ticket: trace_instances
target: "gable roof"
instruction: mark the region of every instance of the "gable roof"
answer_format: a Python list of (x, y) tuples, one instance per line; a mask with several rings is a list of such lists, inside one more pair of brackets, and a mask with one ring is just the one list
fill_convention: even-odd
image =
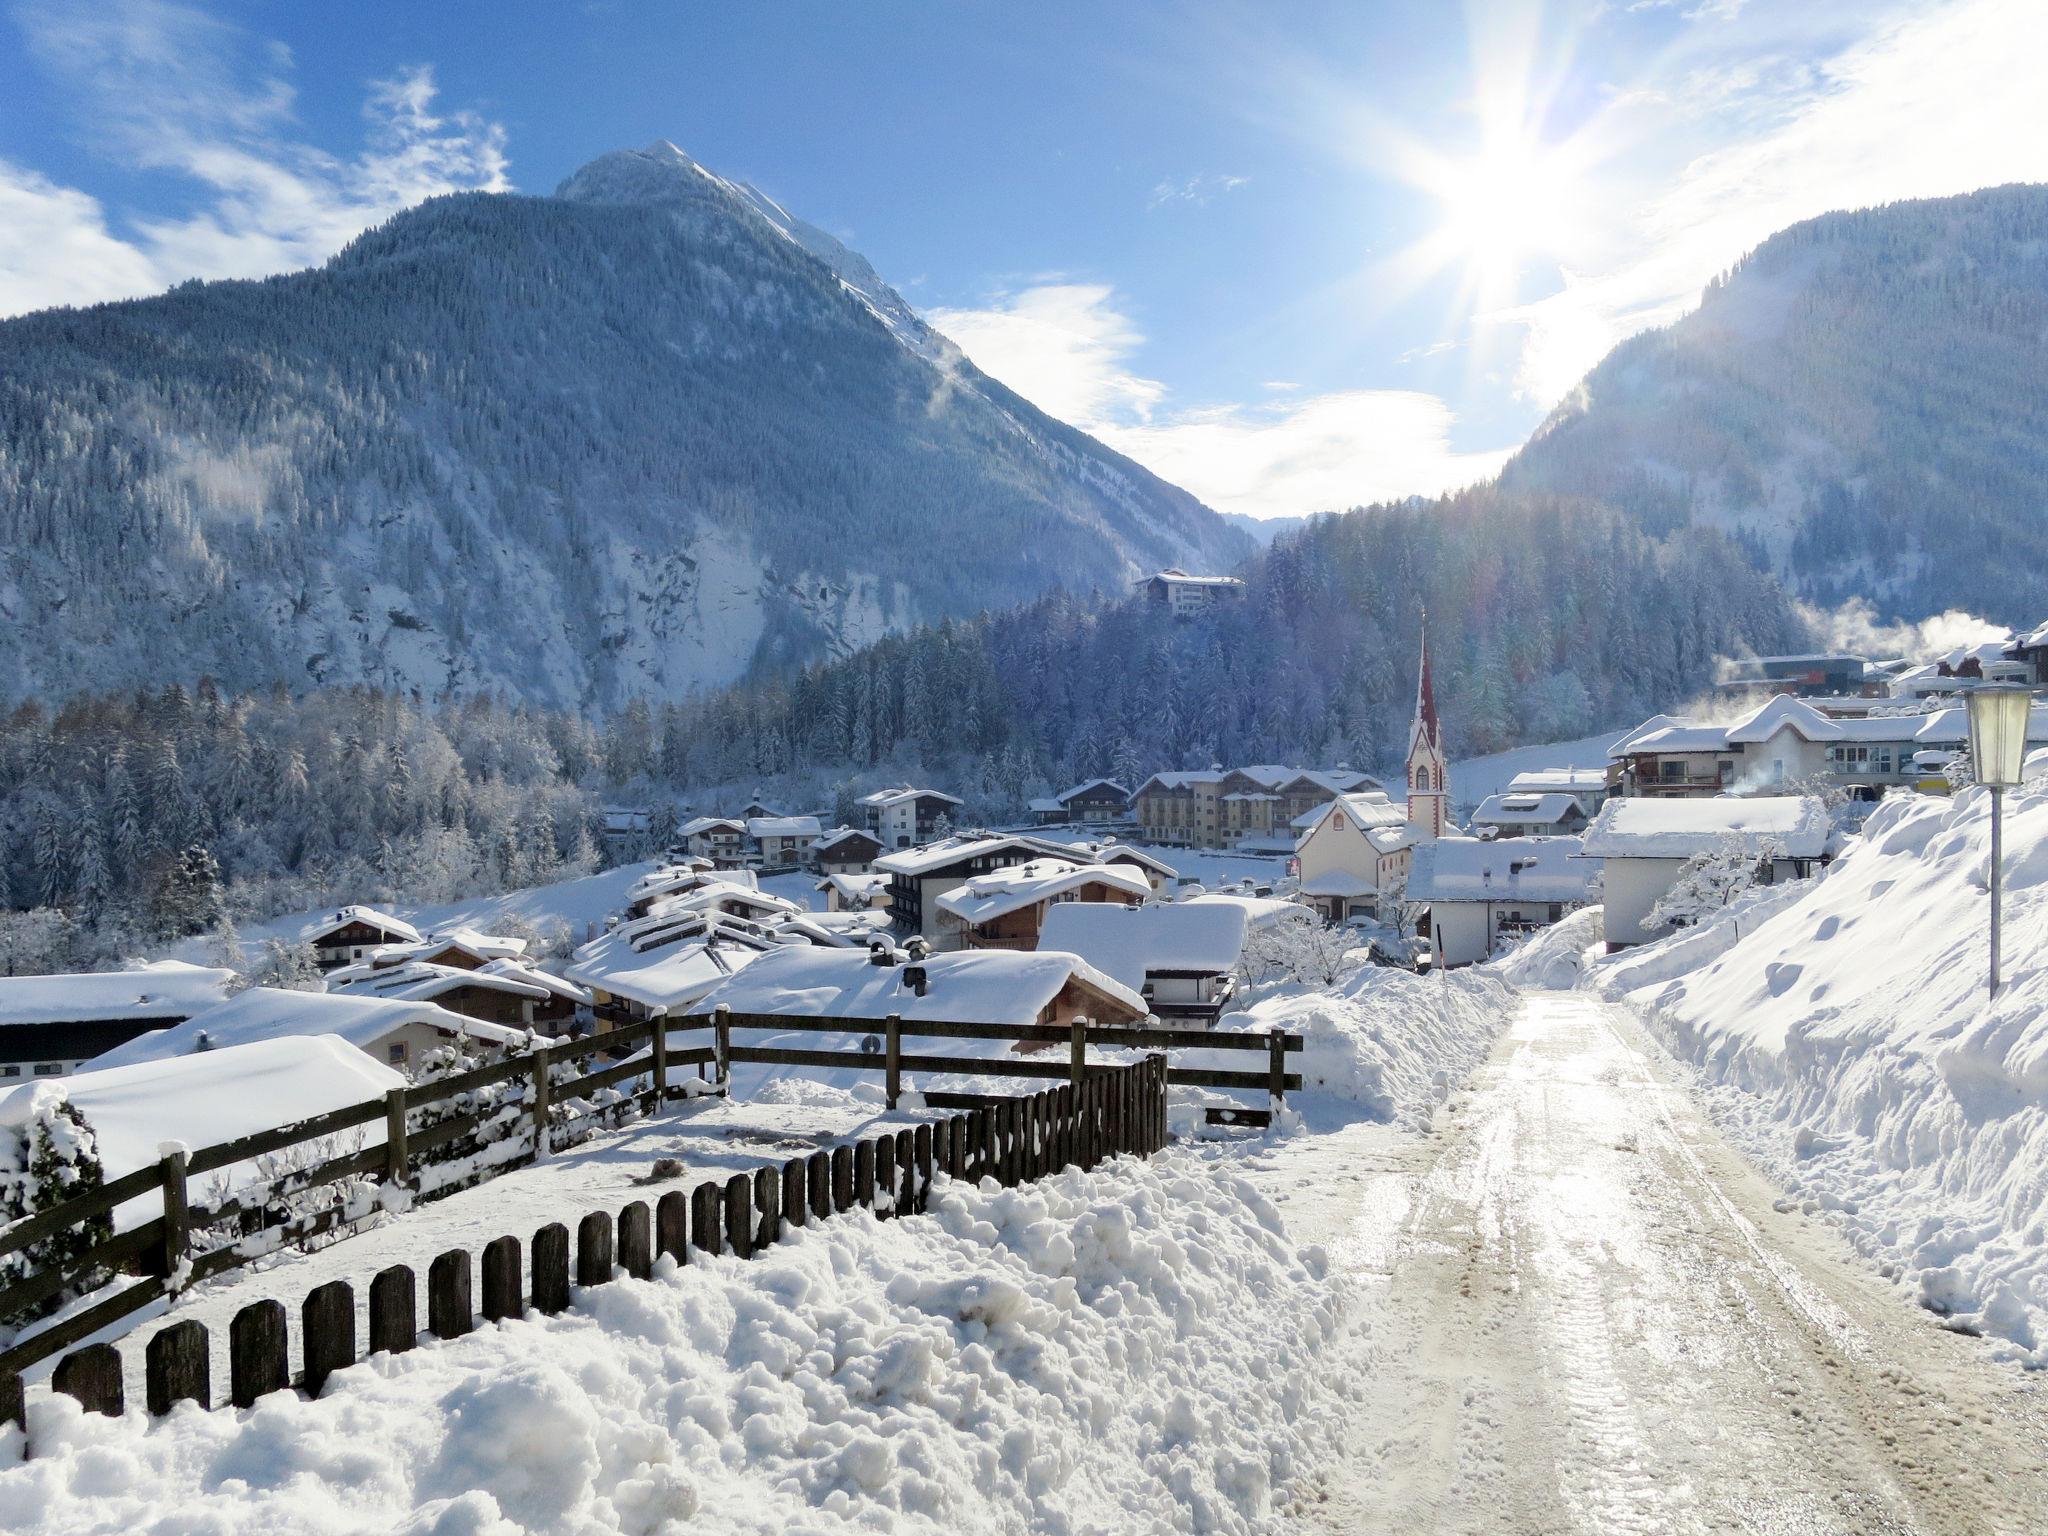
[(73, 1023), (108, 1020), (179, 1019), (210, 1009), (225, 1000), (233, 972), (225, 969), (201, 967), (175, 961), (163, 961), (135, 969), (85, 974), (53, 974), (0, 978), (0, 1025)]
[(1732, 743), (1762, 743), (1781, 730), (1788, 729), (1809, 742), (1837, 741), (1841, 735), (1838, 723), (1807, 702), (1791, 695), (1773, 695), (1749, 714), (1725, 728), (1726, 740)]
[(1575, 903), (1587, 901), (1596, 872), (1591, 862), (1581, 857), (1582, 839), (1574, 837), (1531, 837), (1500, 841), (1446, 836), (1416, 848), (1406, 890), (1407, 899), (1419, 902), (1496, 902)]
[(763, 926), (706, 910), (677, 917), (652, 916), (621, 925), (578, 948), (563, 972), (574, 982), (624, 997), (649, 1008), (678, 1008), (779, 943)]
[(1504, 825), (1552, 825), (1571, 816), (1585, 814), (1576, 797), (1563, 791), (1537, 794), (1498, 794), (1487, 796), (1471, 817), (1473, 824)]
[(1130, 797), (1130, 791), (1116, 781), (1105, 778), (1095, 778), (1075, 785), (1053, 797), (1057, 802), (1063, 804), (1078, 798), (1092, 790), (1101, 789), (1112, 791), (1127, 801)]
[(300, 942), (314, 943), (321, 936), (334, 932), (353, 923), (360, 923), (380, 929), (408, 943), (420, 943), (422, 936), (418, 929), (403, 920), (368, 906), (352, 904), (343, 907), (328, 915), (314, 920), (300, 930)]
[(873, 845), (879, 850), (880, 840), (874, 833), (863, 828), (839, 827), (821, 834), (814, 846), (814, 852), (823, 855), (842, 843), (857, 839)]
[(677, 836), (685, 839), (721, 829), (737, 834), (745, 833), (746, 823), (741, 819), (718, 816), (699, 816), (684, 823), (677, 829)]
[(938, 895), (937, 908), (968, 926), (977, 926), (1094, 883), (1142, 900), (1152, 895), (1150, 883), (1143, 871), (1133, 866), (1118, 867), (1104, 864), (1075, 864), (1052, 860), (1039, 860), (972, 877), (963, 884)]
[(773, 837), (816, 837), (820, 830), (819, 819), (815, 816), (802, 815), (751, 818), (746, 825), (748, 834), (758, 840)]
[(1823, 802), (1812, 796), (1700, 797), (1696, 798), (1629, 798), (1609, 800), (1584, 834), (1582, 851), (1587, 857), (1687, 859), (1732, 836), (1758, 847), (1773, 841), (1791, 858), (1817, 858), (1824, 852), (1832, 823)]
[(879, 808), (884, 808), (905, 802), (925, 798), (936, 799), (956, 806), (965, 803), (959, 798), (936, 790), (905, 785), (876, 791), (859, 798), (856, 803)]
[(907, 1022), (925, 1020), (1023, 1024), (1032, 1023), (1071, 981), (1141, 1018), (1148, 1010), (1140, 995), (1071, 954), (1048, 951), (973, 950), (931, 955), (920, 963), (928, 981), (923, 997), (904, 981), (911, 964), (875, 964), (866, 950), (789, 946), (766, 954), (695, 1002), (687, 1011), (700, 1015), (723, 1003), (737, 1012), (874, 1020), (897, 1014)]
[(417, 961), (395, 966), (385, 967), (349, 979), (331, 990), (344, 995), (427, 1001), (465, 986), (502, 992), (527, 1000), (546, 1000), (551, 990), (504, 973), (481, 969), (473, 970)]
[(396, 1029), (418, 1022), (453, 1037), (463, 1035), (500, 1044), (524, 1042), (528, 1031), (486, 1023), (426, 1002), (339, 993), (309, 993), (254, 986), (226, 1002), (198, 1014), (173, 1027), (139, 1037), (97, 1059), (108, 1067), (144, 1061), (162, 1061), (196, 1052), (203, 1036), (208, 1049), (294, 1035), (331, 1035), (365, 1050)]
[(1514, 775), (1506, 788), (1509, 793), (1539, 794), (1560, 792), (1574, 794), (1602, 791), (1606, 788), (1606, 770), (1602, 768), (1555, 767), (1520, 772)]
[(978, 835), (957, 835), (917, 847), (886, 854), (874, 860), (871, 867), (878, 872), (909, 875), (923, 874), (965, 860), (1016, 850), (1035, 856), (1059, 858), (1076, 864), (1089, 862), (1093, 856), (1077, 848), (1019, 834), (982, 834)]
[(1414, 829), (1408, 822), (1405, 808), (1393, 804), (1384, 791), (1372, 790), (1337, 796), (1328, 804), (1309, 814), (1307, 819), (1297, 818), (1293, 825), (1305, 826), (1295, 844), (1297, 850), (1331, 818), (1342, 819), (1360, 831), (1377, 851), (1384, 853), (1395, 851), (1413, 841)]
[(1238, 965), (1249, 924), (1245, 908), (1225, 903), (1157, 903), (1136, 907), (1099, 903), (1062, 903), (1049, 910), (1040, 937), (1040, 948), (1071, 953), (1134, 991), (1141, 989), (1150, 972), (1182, 971), (1221, 974)]

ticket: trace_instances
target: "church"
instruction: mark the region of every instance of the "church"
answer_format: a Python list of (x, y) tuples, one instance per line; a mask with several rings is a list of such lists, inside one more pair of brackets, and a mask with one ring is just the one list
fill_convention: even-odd
[(1435, 700), (1425, 625), (1421, 648), (1417, 698), (1406, 764), (1407, 806), (1395, 805), (1385, 792), (1377, 790), (1338, 795), (1307, 827), (1295, 844), (1295, 865), (1301, 898), (1328, 922), (1341, 922), (1357, 916), (1392, 923), (1416, 845), (1435, 841), (1449, 829), (1448, 765)]

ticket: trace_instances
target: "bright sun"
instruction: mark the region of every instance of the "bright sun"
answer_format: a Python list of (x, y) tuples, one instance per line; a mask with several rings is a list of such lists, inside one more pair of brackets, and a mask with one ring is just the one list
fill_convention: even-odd
[(1555, 256), (1570, 238), (1569, 219), (1574, 190), (1564, 155), (1521, 136), (1491, 142), (1468, 159), (1445, 161), (1436, 166), (1425, 189), (1439, 205), (1441, 221), (1431, 243), (1487, 286), (1513, 274), (1529, 258)]

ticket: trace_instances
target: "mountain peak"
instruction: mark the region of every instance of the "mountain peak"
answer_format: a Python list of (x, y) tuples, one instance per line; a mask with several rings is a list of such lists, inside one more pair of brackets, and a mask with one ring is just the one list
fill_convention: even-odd
[(658, 140), (642, 149), (620, 149), (598, 156), (561, 181), (554, 196), (568, 201), (614, 203), (658, 203), (702, 194), (707, 183), (737, 194), (738, 189), (706, 169), (669, 140)]

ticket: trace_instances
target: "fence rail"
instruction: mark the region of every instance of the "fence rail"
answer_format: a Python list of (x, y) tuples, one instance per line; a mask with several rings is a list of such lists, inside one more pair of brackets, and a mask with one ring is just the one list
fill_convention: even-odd
[[(127, 1273), (140, 1279), (0, 1352), (0, 1382), (187, 1285), (231, 1270), (281, 1245), (320, 1237), (361, 1218), (337, 1192), (324, 1208), (292, 1211), (287, 1203), (359, 1178), (407, 1186), (422, 1200), (453, 1192), (474, 1179), (419, 1187), (428, 1168), (505, 1147), (489, 1171), (504, 1171), (604, 1128), (604, 1108), (558, 1125), (556, 1109), (639, 1078), (651, 1083), (622, 1102), (644, 1109), (673, 1097), (676, 1068), (711, 1068), (710, 1081), (724, 1092), (736, 1063), (880, 1072), (890, 1108), (899, 1105), (904, 1072), (1083, 1082), (1088, 1046), (1160, 1052), (1194, 1049), (1265, 1056), (1260, 1071), (1162, 1065), (1165, 1084), (1262, 1093), (1268, 1105), (1209, 1109), (1211, 1124), (1264, 1125), (1273, 1105), (1303, 1085), (1301, 1075), (1286, 1070), (1286, 1056), (1303, 1048), (1299, 1034), (1073, 1023), (1056, 1025), (757, 1014), (720, 1008), (707, 1015), (626, 1022), (596, 1036), (516, 1054), (301, 1121), (179, 1154), (0, 1230), (0, 1259), (105, 1217), (127, 1202), (159, 1192), (164, 1214), (98, 1242), (76, 1257), (0, 1285), (0, 1319), (20, 1316), (100, 1276), (108, 1284)], [(325, 1154), (270, 1188), (193, 1204), (190, 1180), (304, 1147)], [(733, 1031), (879, 1035), (881, 1050), (734, 1045)], [(983, 1057), (904, 1052), (904, 1038), (1006, 1042), (1022, 1047), (1067, 1047), (1064, 1058), (1035, 1052)], [(517, 1128), (489, 1141), (479, 1139), (508, 1107), (464, 1107), (464, 1096), (523, 1079), (528, 1084)], [(384, 1142), (367, 1148), (322, 1148), (331, 1138), (382, 1123)], [(556, 1069), (623, 1051), (635, 1055), (558, 1081)], [(235, 1239), (192, 1254), (193, 1239), (228, 1226), (241, 1228)], [(712, 1045), (677, 1049), (670, 1036), (709, 1030)]]
[[(636, 1199), (618, 1212), (589, 1211), (571, 1228), (558, 1221), (539, 1228), (526, 1244), (508, 1234), (485, 1244), (479, 1255), (454, 1248), (435, 1257), (427, 1271), (425, 1331), (418, 1312), (419, 1276), (402, 1263), (379, 1271), (368, 1284), (366, 1356), (464, 1336), (478, 1324), (562, 1312), (574, 1304), (575, 1292), (627, 1276), (646, 1280), (663, 1254), (683, 1265), (723, 1253), (748, 1259), (796, 1229), (862, 1208), (885, 1220), (923, 1212), (937, 1175), (1013, 1186), (1075, 1166), (1086, 1170), (1115, 1155), (1149, 1156), (1167, 1143), (1166, 1059), (1155, 1055), (1122, 1066), (1089, 1065), (1080, 1080), (1030, 1095), (987, 1100), (941, 1119), (825, 1150), (662, 1195), (653, 1207)], [(292, 1371), (289, 1312), (274, 1298), (253, 1302), (236, 1313), (229, 1328), (227, 1394), (216, 1403), (209, 1331), (195, 1319), (169, 1323), (146, 1342), (144, 1358), (146, 1411), (161, 1416), (181, 1402), (247, 1408), (263, 1395), (297, 1388), (316, 1398), (331, 1375), (359, 1359), (354, 1286), (333, 1280), (309, 1292), (299, 1308), (300, 1370)], [(51, 1375), (52, 1390), (71, 1396), (87, 1411), (119, 1416), (126, 1411), (126, 1368), (116, 1345), (100, 1342), (66, 1353)], [(26, 1395), (19, 1373), (0, 1370), (0, 1421), (27, 1428)], [(161, 1295), (162, 1283), (153, 1279), (131, 1289)]]

